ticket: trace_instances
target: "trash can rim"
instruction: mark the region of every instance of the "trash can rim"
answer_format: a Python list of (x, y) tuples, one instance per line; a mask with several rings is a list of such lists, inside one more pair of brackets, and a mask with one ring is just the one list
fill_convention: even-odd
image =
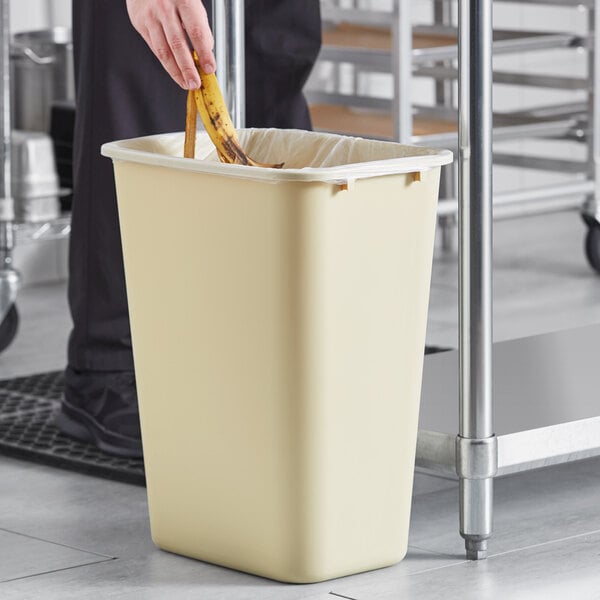
[[(167, 140), (172, 143), (180, 139), (182, 149), (184, 132), (169, 133), (128, 139), (105, 143), (101, 148), (102, 155), (110, 158), (114, 161), (130, 162), (202, 173), (271, 182), (310, 182), (343, 183), (352, 180), (425, 171), (451, 163), (453, 159), (452, 151), (444, 149), (433, 149), (420, 146), (410, 146), (397, 143), (315, 132), (302, 132), (303, 134), (328, 139), (350, 139), (371, 144), (380, 144), (388, 150), (391, 145), (400, 150), (418, 150), (419, 154), (364, 162), (357, 162), (328, 167), (312, 167), (279, 169), (250, 167), (243, 165), (226, 164), (211, 160), (193, 160), (184, 158), (180, 155), (172, 155), (140, 149), (140, 144)], [(242, 129), (239, 134), (278, 130), (254, 129)], [(198, 138), (208, 138), (207, 134), (199, 131)]]

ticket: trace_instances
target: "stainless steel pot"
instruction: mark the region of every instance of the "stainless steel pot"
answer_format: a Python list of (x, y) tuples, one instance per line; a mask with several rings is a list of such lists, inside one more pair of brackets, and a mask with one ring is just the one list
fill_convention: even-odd
[(70, 29), (57, 27), (51, 29), (19, 33), (13, 36), (11, 49), (13, 128), (18, 130), (48, 132), (50, 123), (50, 110), (52, 102), (56, 100), (74, 100), (75, 96), (72, 35)]

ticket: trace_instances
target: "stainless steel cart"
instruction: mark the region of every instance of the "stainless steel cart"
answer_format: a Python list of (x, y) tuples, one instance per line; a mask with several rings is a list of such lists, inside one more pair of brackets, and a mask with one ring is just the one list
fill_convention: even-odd
[[(0, 70), (2, 81), (0, 88), (0, 138), (2, 142), (1, 152), (0, 191), (0, 352), (4, 351), (12, 342), (17, 333), (19, 321), (19, 315), (16, 302), (21, 277), (13, 264), (13, 252), (17, 240), (38, 242), (67, 237), (70, 232), (70, 217), (65, 215), (51, 221), (35, 223), (15, 223), (15, 216), (11, 167), (12, 133), (11, 112), (11, 80), (10, 57), (11, 43), (10, 20), (10, 0), (0, 0)], [(41, 58), (25, 47), (24, 52), (34, 63), (47, 65), (52, 63), (54, 59), (46, 57)], [(69, 63), (65, 68), (73, 67)]]

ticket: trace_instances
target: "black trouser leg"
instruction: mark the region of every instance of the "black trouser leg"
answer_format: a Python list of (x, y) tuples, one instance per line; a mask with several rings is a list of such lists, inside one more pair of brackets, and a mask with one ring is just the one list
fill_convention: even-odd
[[(133, 365), (119, 226), (111, 161), (100, 156), (100, 145), (109, 141), (184, 129), (186, 94), (171, 80), (129, 21), (124, 0), (73, 0), (73, 20), (77, 93), (77, 117), (75, 130), (74, 175), (75, 182), (70, 253), (69, 302), (74, 325), (69, 342), (68, 363), (75, 370), (110, 371), (132, 370)], [(248, 0), (246, 9), (247, 43), (247, 126), (310, 128), (310, 120), (301, 90), (313, 64), (320, 46), (319, 0)]]
[(164, 71), (143, 40), (128, 22), (125, 0), (73, 0), (73, 19), (77, 99), (74, 158), (74, 179), (75, 183), (70, 250), (69, 300), (74, 326), (69, 342), (68, 357), (70, 367), (78, 370), (117, 371), (133, 369), (129, 323), (112, 162), (99, 154), (102, 143), (114, 140), (181, 129), (185, 118), (185, 94)]

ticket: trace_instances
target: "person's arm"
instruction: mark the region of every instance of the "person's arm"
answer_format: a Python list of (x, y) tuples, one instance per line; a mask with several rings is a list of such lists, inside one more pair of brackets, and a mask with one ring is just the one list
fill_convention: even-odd
[(213, 53), (214, 41), (206, 11), (201, 0), (127, 0), (127, 7), (131, 23), (144, 39), (171, 77), (184, 89), (196, 89), (200, 87), (200, 78), (194, 64), (189, 47), (188, 38), (198, 54), (203, 70), (208, 73), (214, 72), (216, 67)]

